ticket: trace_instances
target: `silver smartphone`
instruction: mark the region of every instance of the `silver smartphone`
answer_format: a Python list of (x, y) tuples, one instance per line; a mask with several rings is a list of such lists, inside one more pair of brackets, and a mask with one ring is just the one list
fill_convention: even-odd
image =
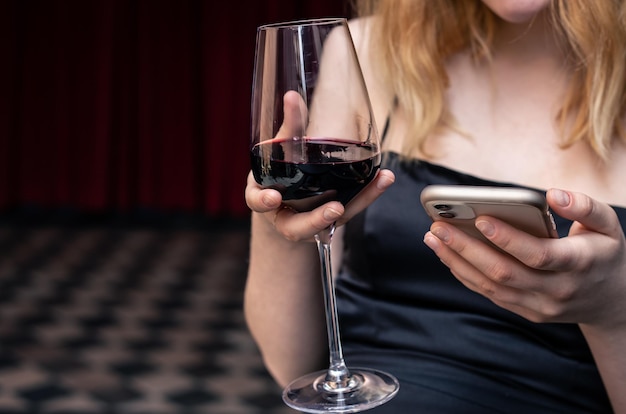
[(475, 226), (474, 221), (478, 216), (485, 215), (497, 218), (508, 223), (517, 228), (537, 237), (558, 238), (555, 222), (549, 210), (545, 196), (538, 192), (528, 189), (512, 187), (467, 186), (461, 185), (432, 185), (424, 188), (421, 193), (420, 200), (428, 215), (435, 221), (443, 221), (453, 224), (467, 233), (480, 239), (485, 239)]

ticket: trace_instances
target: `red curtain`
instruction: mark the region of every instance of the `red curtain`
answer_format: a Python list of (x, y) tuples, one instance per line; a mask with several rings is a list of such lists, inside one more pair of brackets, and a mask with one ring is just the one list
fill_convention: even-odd
[(308, 17), (349, 16), (347, 0), (246, 0), (240, 1), (198, 0), (4, 0), (0, 5), (0, 50), (3, 62), (0, 66), (0, 209), (34, 205), (45, 208), (68, 207), (86, 211), (152, 209), (199, 212), (214, 216), (242, 216), (248, 213), (242, 196), (248, 169), (249, 107), (256, 26), (264, 23)]

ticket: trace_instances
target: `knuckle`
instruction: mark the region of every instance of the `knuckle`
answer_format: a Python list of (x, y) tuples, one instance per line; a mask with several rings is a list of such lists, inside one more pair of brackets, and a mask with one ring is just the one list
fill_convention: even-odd
[(553, 297), (556, 303), (563, 304), (570, 302), (576, 295), (576, 289), (573, 285), (562, 283), (558, 288), (553, 294)]
[[(293, 242), (300, 242), (308, 240), (321, 230), (328, 226), (328, 224), (320, 224), (313, 216), (305, 220), (301, 220), (305, 214), (303, 213), (296, 213), (292, 211), (283, 213), (284, 209), (278, 212), (279, 219), (274, 222), (276, 230), (287, 240)], [(306, 216), (310, 216), (307, 213)]]
[(455, 252), (462, 256), (463, 256), (466, 251), (468, 247), (467, 241), (465, 241), (461, 238), (454, 237), (454, 238), (449, 239), (448, 241), (444, 241), (444, 243), (449, 245)]
[(286, 223), (285, 219), (278, 219), (280, 211), (278, 211), (274, 217), (273, 224), (276, 231), (280, 234), (287, 240), (293, 242), (297, 242), (302, 239), (299, 233), (290, 225)]
[(537, 318), (536, 322), (541, 323), (551, 322), (558, 321), (564, 312), (564, 307), (563, 302), (552, 300), (544, 301), (536, 317)]
[(500, 233), (499, 233), (491, 240), (499, 247), (504, 250), (509, 250), (507, 249), (511, 248), (513, 239), (510, 237), (505, 236)]
[(536, 269), (540, 269), (547, 268), (551, 267), (555, 260), (554, 256), (549, 250), (544, 248), (529, 254), (526, 260), (526, 264), (530, 267)]
[(480, 290), (480, 292), (487, 297), (491, 297), (495, 296), (496, 292), (496, 287), (493, 281), (486, 279), (481, 282), (479, 286)]
[(495, 261), (490, 267), (487, 271), (487, 273), (490, 279), (499, 284), (506, 284), (510, 282), (513, 278), (513, 274), (511, 268), (500, 261)]
[(302, 236), (298, 234), (298, 233), (288, 229), (285, 229), (281, 231), (281, 233), (286, 240), (293, 242), (298, 242), (302, 240)]
[(331, 223), (329, 223), (322, 217), (310, 223), (310, 228), (314, 229), (313, 230), (311, 236), (327, 228), (328, 228)]
[(594, 208), (594, 203), (592, 199), (588, 197), (584, 197), (580, 202), (579, 211), (580, 209), (580, 214), (585, 217), (591, 216), (593, 214), (595, 207)]

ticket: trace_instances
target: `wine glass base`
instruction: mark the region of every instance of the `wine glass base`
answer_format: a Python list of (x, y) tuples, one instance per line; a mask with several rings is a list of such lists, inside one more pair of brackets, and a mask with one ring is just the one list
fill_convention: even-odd
[(354, 413), (364, 411), (382, 405), (394, 397), (399, 389), (399, 384), (396, 378), (384, 372), (366, 368), (351, 368), (350, 386), (338, 391), (328, 389), (324, 385), (327, 371), (320, 371), (303, 376), (290, 383), (283, 391), (282, 398), (286, 405), (298, 411), (309, 413)]

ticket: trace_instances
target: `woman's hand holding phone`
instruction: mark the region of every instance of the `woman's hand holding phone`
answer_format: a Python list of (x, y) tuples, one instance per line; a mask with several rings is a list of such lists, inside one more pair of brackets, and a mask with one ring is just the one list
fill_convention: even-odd
[(499, 219), (489, 216), (476, 217), (475, 226), (482, 236), (498, 248), (479, 242), (472, 236), (448, 222), (435, 221), (423, 240), (450, 269), (453, 275), (467, 287), (491, 300), (500, 306), (535, 322), (567, 322), (603, 326), (626, 326), (626, 257), (626, 245), (623, 232), (615, 212), (609, 205), (599, 202), (583, 194), (553, 189), (547, 192), (547, 202), (554, 213), (573, 221), (568, 237), (558, 239), (533, 236)]

